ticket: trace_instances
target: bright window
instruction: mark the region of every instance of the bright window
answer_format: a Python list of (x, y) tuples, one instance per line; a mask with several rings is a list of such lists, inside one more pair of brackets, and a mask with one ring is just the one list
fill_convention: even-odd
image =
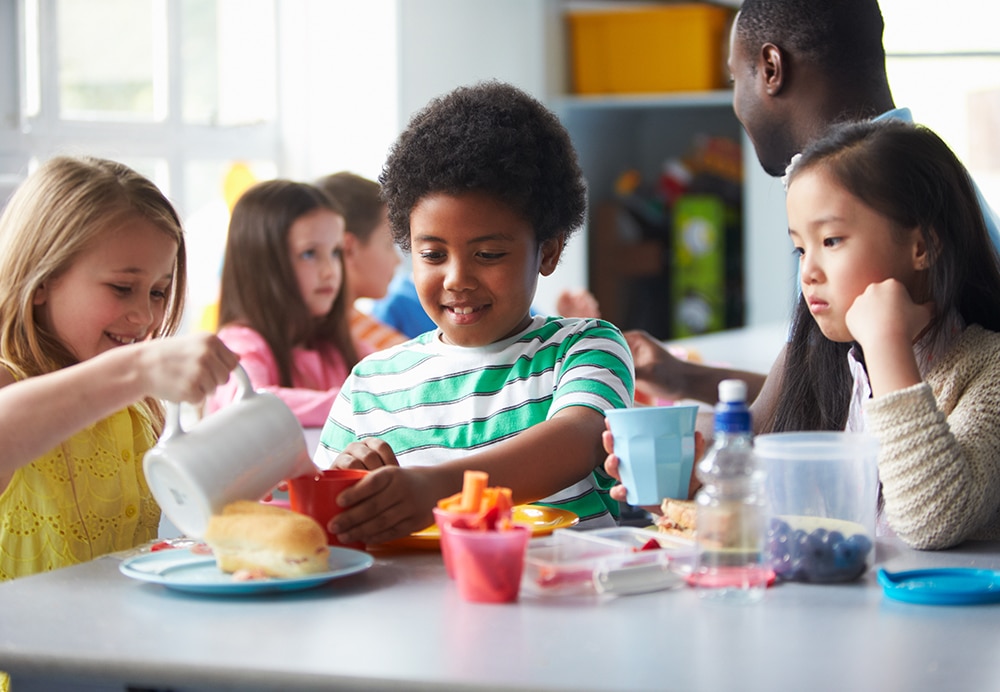
[(397, 129), (396, 0), (331, 1), (327, 0), (0, 0), (0, 208), (36, 163), (57, 154), (87, 154), (120, 160), (151, 178), (170, 197), (184, 220), (188, 246), (190, 292), (185, 325), (196, 328), (216, 297), (229, 211), (237, 193), (253, 182), (278, 176), (308, 180), (343, 169), (376, 178)]
[(946, 4), (935, 0), (880, 0), (885, 23), (884, 43), (887, 53), (887, 67), (890, 85), (897, 106), (912, 108), (914, 120), (932, 128), (944, 139), (966, 165), (994, 210), (1000, 210), (1000, 34), (996, 30), (1000, 9), (992, 3), (979, 0), (950, 0)]

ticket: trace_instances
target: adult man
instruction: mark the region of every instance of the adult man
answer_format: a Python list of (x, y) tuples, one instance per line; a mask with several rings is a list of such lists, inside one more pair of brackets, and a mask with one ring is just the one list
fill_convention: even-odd
[[(792, 157), (835, 122), (883, 117), (911, 118), (908, 109), (896, 109), (888, 83), (882, 39), (884, 23), (876, 0), (744, 0), (731, 31), (729, 67), (733, 83), (734, 111), (752, 143), (761, 166), (772, 176), (783, 175)], [(768, 391), (763, 374), (702, 365), (679, 360), (644, 331), (631, 331), (624, 333), (634, 356), (637, 384), (643, 391), (668, 399), (689, 398), (714, 403), (719, 380), (733, 377), (747, 380), (749, 397), (757, 397), (752, 408), (756, 414), (769, 409)], [(995, 246), (1000, 246), (996, 217), (979, 195)], [(771, 372), (782, 363), (782, 351)]]

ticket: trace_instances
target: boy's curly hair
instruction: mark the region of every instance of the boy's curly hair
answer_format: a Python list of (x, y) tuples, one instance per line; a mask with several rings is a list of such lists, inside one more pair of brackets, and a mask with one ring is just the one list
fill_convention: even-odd
[(486, 193), (507, 204), (532, 224), (539, 244), (551, 238), (567, 238), (583, 224), (586, 210), (586, 186), (569, 135), (556, 116), (537, 100), (514, 86), (493, 80), (457, 89), (432, 101), (414, 116), (393, 146), (379, 178), (395, 243), (406, 252), (410, 250), (410, 214), (420, 200), (431, 194), (459, 195), (470, 192)]

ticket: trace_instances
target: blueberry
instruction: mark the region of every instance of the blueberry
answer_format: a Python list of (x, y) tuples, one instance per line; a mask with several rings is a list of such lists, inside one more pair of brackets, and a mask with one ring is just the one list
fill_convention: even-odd
[(806, 549), (803, 555), (803, 565), (806, 581), (829, 581), (836, 571), (835, 560), (829, 533), (824, 529), (820, 528), (813, 531), (808, 537), (806, 543)]
[(768, 543), (768, 552), (772, 559), (779, 560), (790, 555), (790, 548), (787, 537), (772, 537)]
[(791, 528), (788, 523), (778, 518), (772, 518), (770, 524), (769, 531), (769, 535), (774, 536), (789, 536), (792, 532)]
[(871, 540), (864, 534), (855, 534), (847, 539), (847, 542), (852, 544), (857, 551), (859, 555), (866, 557), (872, 546)]
[(770, 564), (771, 568), (777, 577), (784, 580), (792, 580), (794, 573), (794, 564), (791, 558), (786, 554), (779, 559), (772, 557)]
[(856, 565), (858, 557), (858, 553), (854, 544), (844, 541), (836, 543), (833, 547), (834, 563), (838, 570), (849, 571), (853, 570)]
[(827, 532), (823, 529), (817, 529), (807, 536), (804, 554), (815, 560), (823, 560), (825, 556), (829, 553), (829, 546), (827, 542)]
[(802, 557), (793, 559), (790, 563), (789, 562), (786, 579), (798, 581), (808, 581), (808, 571), (805, 564), (806, 560)]
[(771, 567), (777, 576), (784, 578), (789, 571), (792, 558), (790, 551), (789, 535), (772, 535), (768, 543), (768, 560)]
[(794, 555), (801, 555), (805, 553), (808, 539), (808, 534), (800, 529), (793, 532), (793, 533), (789, 540), (790, 552)]

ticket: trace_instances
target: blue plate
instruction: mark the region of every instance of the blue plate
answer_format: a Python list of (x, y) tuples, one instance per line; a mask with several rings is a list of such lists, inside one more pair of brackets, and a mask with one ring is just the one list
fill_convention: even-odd
[(131, 578), (158, 584), (174, 590), (194, 593), (224, 595), (242, 595), (301, 590), (315, 587), (335, 579), (364, 571), (373, 565), (375, 559), (365, 552), (346, 548), (331, 547), (327, 571), (294, 578), (269, 578), (246, 581), (234, 581), (232, 575), (223, 572), (217, 567), (215, 559), (211, 554), (194, 553), (189, 549), (177, 549), (156, 551), (126, 559), (119, 566), (121, 572)]
[(892, 573), (880, 568), (877, 574), (878, 581), (882, 586), (886, 596), (895, 600), (911, 603), (939, 605), (960, 605), (994, 603), (1000, 602), (1000, 573), (992, 570), (969, 568), (940, 568), (916, 570)]

